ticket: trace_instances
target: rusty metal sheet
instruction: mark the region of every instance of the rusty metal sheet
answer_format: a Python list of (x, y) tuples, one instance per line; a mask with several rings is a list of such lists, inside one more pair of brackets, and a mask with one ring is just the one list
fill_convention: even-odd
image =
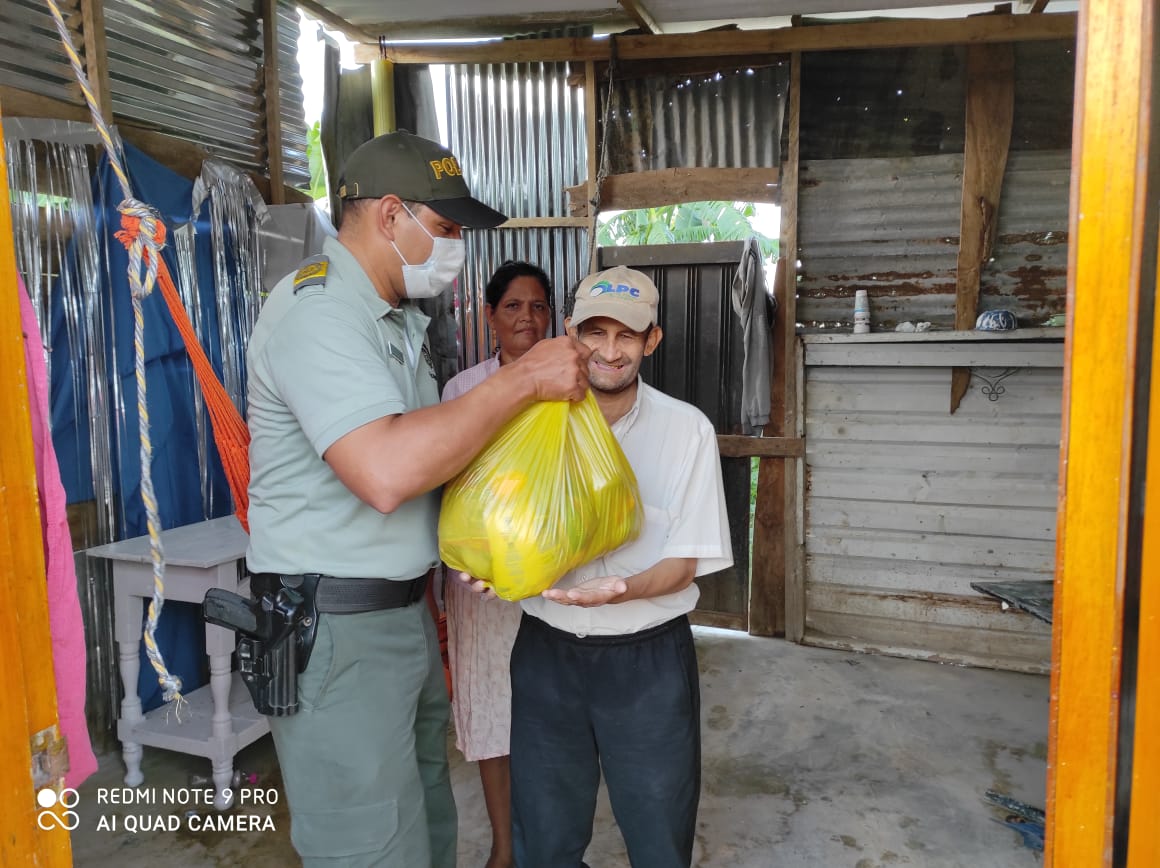
[[(889, 330), (902, 321), (930, 321), (935, 328), (953, 328), (962, 174), (961, 154), (920, 157), (813, 161), (802, 165), (800, 193), (798, 319), (807, 331), (852, 330), (854, 292), (864, 288), (870, 296), (873, 329)], [(1070, 152), (1013, 152), (1009, 158), (1000, 205), (997, 237), (992, 257), (982, 272), (980, 309), (1010, 308), (1024, 326), (1041, 324), (1050, 315), (1063, 312), (1066, 281)]]

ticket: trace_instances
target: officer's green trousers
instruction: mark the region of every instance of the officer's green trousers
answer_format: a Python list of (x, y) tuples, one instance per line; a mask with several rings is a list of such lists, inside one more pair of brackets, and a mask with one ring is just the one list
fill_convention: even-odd
[(291, 839), (306, 868), (371, 868), (454, 868), (456, 855), (456, 817), (446, 755), (449, 706), (435, 628), (424, 600), (408, 607), (360, 614), (321, 615), (316, 642), (307, 668), (299, 678), (299, 713), (270, 720), (291, 814)]

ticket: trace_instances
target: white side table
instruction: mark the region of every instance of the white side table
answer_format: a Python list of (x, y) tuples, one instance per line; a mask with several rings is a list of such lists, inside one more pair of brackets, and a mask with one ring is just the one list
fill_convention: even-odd
[[(125, 784), (136, 787), (145, 781), (140, 768), (143, 744), (209, 758), (216, 792), (215, 806), (223, 811), (232, 801), (225, 794), (233, 775), (233, 759), (236, 753), (270, 731), (268, 720), (257, 712), (239, 674), (231, 672), (231, 656), (235, 648), (235, 632), (206, 623), (206, 650), (210, 665), (210, 684), (189, 693), (179, 719), (169, 703), (144, 715), (137, 691), (145, 602), (153, 596), (153, 581), (149, 537), (145, 536), (88, 549), (87, 554), (113, 561), (115, 635), (119, 650), (119, 667), (125, 693), (117, 730), (127, 770)], [(235, 517), (229, 516), (161, 532), (166, 564), (164, 579), (166, 600), (201, 604), (208, 588), (222, 588), (248, 596), (248, 585), (240, 580), (248, 538)]]

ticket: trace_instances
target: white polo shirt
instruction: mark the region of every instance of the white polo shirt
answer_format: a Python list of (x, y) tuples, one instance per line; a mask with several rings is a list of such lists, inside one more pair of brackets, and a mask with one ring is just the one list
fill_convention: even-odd
[[(636, 474), (644, 509), (644, 524), (639, 538), (562, 577), (554, 587), (567, 589), (595, 577), (618, 576), (628, 579), (667, 558), (697, 558), (696, 576), (706, 575), (732, 566), (733, 560), (716, 434), (707, 417), (698, 408), (669, 396), (638, 380), (637, 398), (631, 410), (611, 427)], [(701, 592), (695, 583), (678, 593), (588, 608), (562, 605), (537, 596), (522, 601), (523, 610), (557, 628), (580, 636), (630, 634), (653, 627), (693, 610)]]

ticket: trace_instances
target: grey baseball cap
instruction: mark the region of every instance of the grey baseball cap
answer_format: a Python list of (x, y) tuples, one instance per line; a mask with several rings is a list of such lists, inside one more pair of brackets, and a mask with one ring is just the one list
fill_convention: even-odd
[(393, 194), (402, 199), (424, 204), (441, 215), (467, 228), (494, 228), (507, 220), (506, 216), (472, 197), (463, 176), (459, 161), (452, 152), (438, 143), (405, 131), (398, 131), (375, 137), (361, 145), (350, 154), (340, 174), (339, 197), (345, 199), (379, 198)]

